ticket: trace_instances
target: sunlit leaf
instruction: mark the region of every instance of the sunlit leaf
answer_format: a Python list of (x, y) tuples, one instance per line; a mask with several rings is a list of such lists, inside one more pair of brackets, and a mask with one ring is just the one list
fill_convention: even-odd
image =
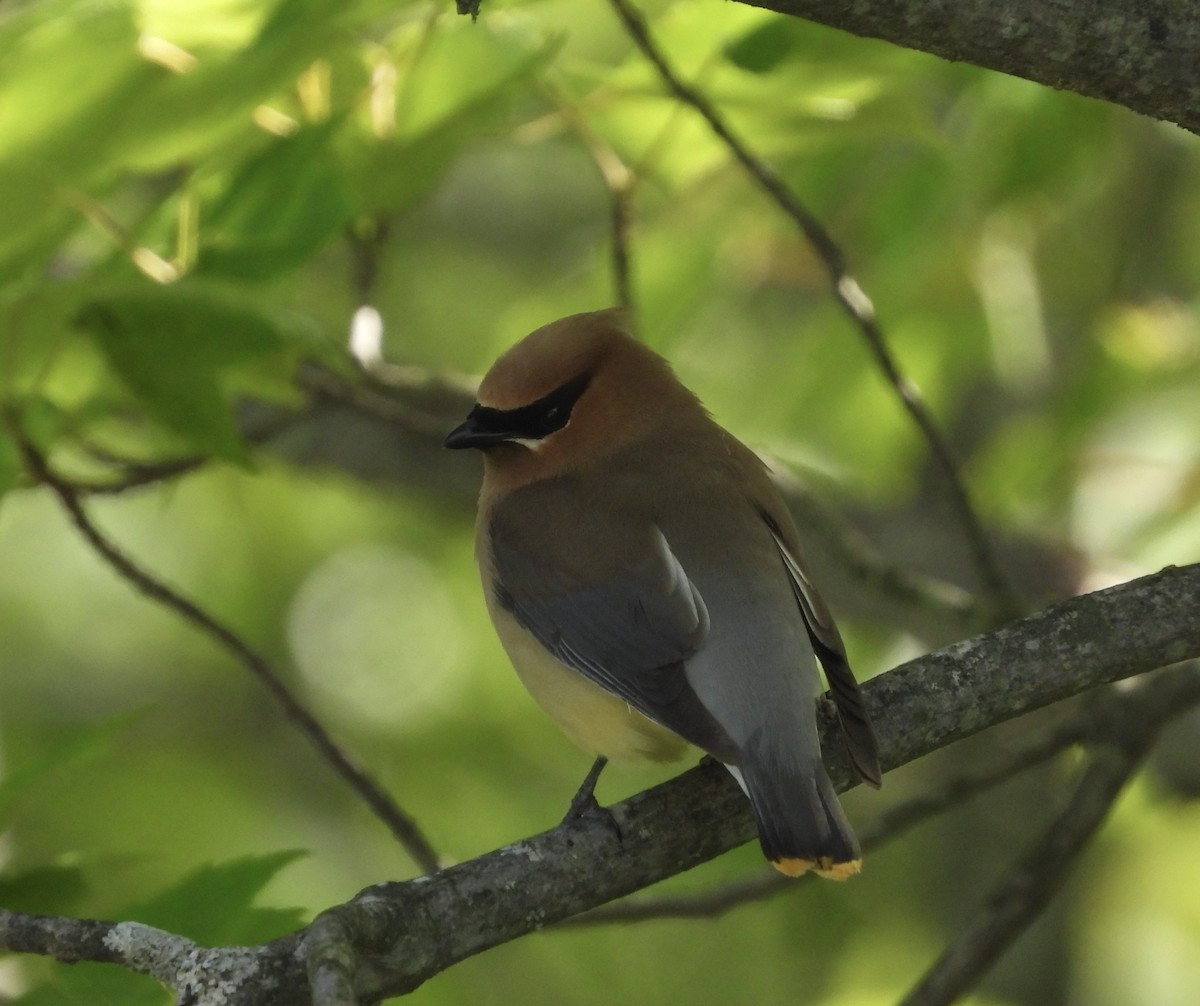
[(47, 171), (72, 172), (90, 167), (95, 161), (83, 156), (88, 146), (112, 134), (111, 120), (118, 102), (146, 80), (140, 71), (152, 69), (136, 56), (137, 29), (131, 5), (123, 3), (81, 4), (63, 0), (27, 6), (0, 26), (0, 50), (5, 53), (0, 65), (0, 90), (6, 97), (0, 108), (0, 144), (7, 158), (21, 163), (41, 165)]
[(0, 95), (0, 149), (5, 153), (0, 171), (0, 251), (27, 237), (27, 232), (44, 225), (47, 214), (64, 205), (64, 189), (85, 185), (112, 170), (106, 155), (120, 134), (112, 125), (145, 88), (167, 72), (142, 61), (136, 53), (137, 32), (131, 7), (126, 4), (79, 4), (61, 0), (29, 6), (0, 25)]
[(527, 84), (531, 74), (548, 60), (560, 42), (515, 32), (497, 32), (459, 21), (439, 21), (436, 26), (410, 25), (392, 41), (398, 60), (394, 113), (385, 121), (372, 123), (373, 133), (365, 131), (343, 138), (343, 149), (359, 204), (367, 211), (396, 213), (406, 208), (436, 185), (465, 145), (505, 121), (505, 109), (518, 84)]
[(159, 170), (213, 150), (234, 138), (257, 132), (251, 114), (256, 106), (294, 84), (296, 77), (328, 48), (355, 13), (351, 5), (315, 3), (310, 0), (278, 0), (251, 44), (228, 52), (202, 52), (194, 66), (182, 73), (172, 74), (126, 112), (126, 155), (128, 163), (143, 170)]

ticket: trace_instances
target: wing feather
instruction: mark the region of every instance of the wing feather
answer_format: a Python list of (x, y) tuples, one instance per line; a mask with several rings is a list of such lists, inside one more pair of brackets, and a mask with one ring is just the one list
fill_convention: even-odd
[(791, 584), (811, 641), (824, 670), (837, 710), (852, 761), (863, 780), (877, 788), (881, 785), (882, 777), (876, 738), (858, 685), (848, 661), (843, 642), (831, 614), (803, 568), (784, 540), (776, 522), (763, 510), (762, 517), (769, 527)]
[[(709, 616), (704, 601), (655, 523), (593, 505), (585, 493), (558, 491), (561, 487), (540, 483), (513, 493), (494, 509), (488, 531), (497, 601), (558, 660), (626, 701), (639, 712), (714, 754), (730, 756), (734, 747), (722, 727), (700, 701), (687, 680), (684, 663), (704, 645), (709, 631)], [(524, 516), (531, 511), (547, 517), (534, 527)], [(526, 495), (537, 491), (536, 503)]]

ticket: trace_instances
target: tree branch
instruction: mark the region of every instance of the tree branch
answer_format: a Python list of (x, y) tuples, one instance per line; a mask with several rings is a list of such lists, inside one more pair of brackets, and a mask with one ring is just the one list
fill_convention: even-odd
[(1148, 0), (1138, 3), (1118, 0), (910, 0), (902, 5), (888, 0), (740, 0), (745, 3), (936, 55), (1019, 76), (1054, 88), (1112, 102), (1157, 119), (1176, 123), (1195, 133), (1200, 130), (1200, 6), (1183, 0)]
[[(585, 817), (419, 880), (376, 885), (322, 916), (322, 932), (352, 941), (356, 960), (352, 986), (361, 1002), (401, 994), (469, 956), (628, 894), (708, 860), (752, 838), (754, 831), (748, 805), (735, 783), (717, 766), (706, 764), (610, 808), (624, 838), (620, 842), (606, 823)], [(890, 769), (1000, 722), (1101, 684), (1200, 656), (1200, 568), (1200, 564), (1163, 571), (1107, 590), (1074, 598), (1025, 619), (910, 662), (865, 683), (864, 696), (878, 730), (883, 764)], [(235, 963), (253, 952), (256, 971), (234, 991), (226, 983), (222, 1006), (286, 1006), (311, 1002), (306, 969), (306, 930), (254, 950), (208, 951), (207, 964), (220, 973), (221, 953), (232, 953)], [(840, 790), (850, 787), (855, 775), (840, 744), (835, 711), (822, 706), (822, 734), (832, 777)], [(340, 968), (328, 942), (319, 952), (319, 973)], [(0, 940), (30, 918), (0, 914)], [(195, 1006), (217, 1001), (190, 985)], [(343, 996), (345, 971), (329, 982)], [(75, 955), (84, 959), (90, 943)]]

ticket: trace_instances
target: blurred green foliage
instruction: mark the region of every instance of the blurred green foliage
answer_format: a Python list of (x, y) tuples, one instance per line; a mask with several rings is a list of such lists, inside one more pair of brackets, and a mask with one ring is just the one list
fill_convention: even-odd
[[(632, 259), (641, 330), (730, 428), (789, 463), (860, 520), (885, 554), (953, 579), (956, 528), (941, 516), (923, 445), (828, 295), (822, 270), (789, 222), (763, 200), (702, 123), (669, 99), (605, 5), (586, 0), (492, 0), (474, 25), (445, 3), (295, 0), (36, 0), (0, 11), (0, 405), (61, 471), (87, 480), (113, 455), (147, 462), (197, 454), (212, 460), (177, 482), (90, 503), (91, 513), (121, 547), (262, 649), (347, 746), (383, 780), (449, 858), (466, 858), (554, 824), (587, 765), (522, 694), (487, 626), (470, 557), (470, 506), (414, 468), (397, 485), (368, 485), (337, 469), (283, 462), (240, 438), (233, 403), (247, 398), (297, 407), (296, 364), (310, 358), (350, 373), (343, 346), (353, 311), (368, 302), (383, 315), (387, 359), (438, 373), (477, 372), (521, 334), (560, 315), (610, 304), (609, 201), (596, 153), (635, 172)], [(878, 309), (895, 351), (956, 444), (981, 513), (1010, 539), (1039, 539), (1082, 589), (1200, 556), (1200, 146), (1194, 136), (1091, 101), (729, 3), (647, 2), (651, 25), (685, 78), (696, 81), (837, 236)], [(79, 538), (47, 493), (26, 488), (10, 424), (0, 447), (0, 905), (162, 923), (209, 942), (266, 940), (374, 881), (410, 876), (413, 866), (226, 653), (118, 580)], [(1046, 818), (1070, 774), (1062, 764), (1015, 783), (878, 854), (851, 885), (815, 885), (719, 919), (539, 934), (462, 964), (414, 993), (418, 1003), (860, 1003), (893, 1001), (936, 953), (1011, 855)], [(1170, 778), (1147, 776), (1133, 789), (1057, 904), (974, 1001), (1184, 1006), (1200, 996), (1200, 810)], [(0, 960), (0, 983), (26, 1003), (163, 1002), (153, 983), (106, 968)], [(899, 627), (847, 620), (851, 651), (863, 672), (875, 673), (928, 643)], [(884, 796), (850, 796), (858, 818), (947, 771), (936, 758), (893, 775)], [(761, 866), (748, 847), (670, 884), (695, 891)], [(662, 774), (619, 765), (601, 782), (601, 799), (616, 799)], [(1034, 576), (1031, 596), (1056, 592)]]

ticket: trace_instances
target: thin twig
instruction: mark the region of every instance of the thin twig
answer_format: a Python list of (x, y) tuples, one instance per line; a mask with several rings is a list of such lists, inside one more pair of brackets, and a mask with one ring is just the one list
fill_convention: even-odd
[(346, 230), (346, 234), (353, 288), (359, 304), (371, 304), (382, 262), (391, 230), (391, 222), (380, 214), (361, 221)]
[(945, 780), (929, 791), (919, 794), (884, 811), (861, 830), (860, 840), (864, 851), (872, 851), (913, 828), (1022, 773), (1047, 761), (1080, 741), (1086, 731), (1090, 718), (1082, 714), (1076, 714), (1049, 730), (1014, 748), (993, 764), (966, 771)]
[(631, 236), (633, 213), (633, 187), (609, 188), (611, 203), (611, 259), (617, 303), (627, 309), (631, 318), (636, 318), (636, 311), (633, 299), (631, 253), (632, 249)]
[[(117, 476), (93, 481), (72, 478), (68, 483), (76, 495), (118, 495), (128, 491), (168, 481), (195, 471), (213, 462), (213, 456), (203, 454), (174, 458), (153, 462), (143, 462), (119, 455), (98, 444), (82, 441), (79, 447), (89, 458), (117, 470)], [(240, 432), (241, 439), (252, 445), (263, 444), (282, 433), (296, 419), (293, 413), (281, 413), (256, 424), (243, 423)]]
[[(403, 379), (408, 368), (383, 363), (362, 374), (362, 379), (353, 381), (327, 368), (316, 366), (306, 367), (297, 380), (314, 402), (330, 401), (350, 407), (363, 414), (440, 444), (451, 422), (448, 418), (410, 404), (399, 397), (397, 391), (412, 386)], [(462, 393), (462, 389), (447, 381), (444, 388), (449, 394)], [(463, 411), (470, 407), (466, 404)]]
[(131, 461), (111, 461), (120, 471), (116, 478), (99, 479), (94, 481), (74, 480), (71, 484), (73, 491), (82, 496), (119, 495), (129, 491), (169, 481), (197, 470), (214, 460), (210, 455), (195, 455), (151, 463)]
[(235, 633), (191, 601), (177, 593), (136, 564), (102, 534), (89, 518), (74, 487), (53, 472), (42, 455), (19, 431), (14, 430), (29, 472), (36, 481), (47, 486), (57, 497), (81, 535), (112, 568), (138, 590), (156, 602), (172, 610), (223, 646), (258, 679), (283, 710), (286, 716), (313, 744), (321, 755), (367, 804), (425, 872), (432, 873), (440, 868), (438, 856), (413, 819), (403, 811), (383, 789), (341, 749), (315, 717), (291, 692), (266, 661)]
[(571, 100), (552, 84), (548, 84), (547, 88), (563, 119), (578, 138), (592, 160), (610, 197), (611, 266), (616, 303), (627, 308), (631, 317), (636, 317), (633, 295), (631, 257), (631, 231), (633, 219), (633, 200), (639, 177), (605, 138), (592, 129)]
[(1192, 666), (1126, 687), (1112, 689), (1100, 706), (1099, 736), (1091, 748), (1091, 757), (1069, 802), (1040, 837), (1008, 869), (975, 916), (902, 1001), (900, 1006), (948, 1006), (975, 986), (997, 960), (1043, 911), (1066, 880), (1074, 863), (1106, 819), (1111, 808), (1158, 735), (1163, 724), (1200, 701), (1200, 666)]
[(951, 452), (917, 388), (902, 372), (888, 347), (870, 299), (847, 268), (842, 251), (818, 219), (790, 191), (779, 176), (736, 135), (705, 96), (681, 80), (654, 41), (641, 13), (626, 0), (609, 0), (636, 45), (655, 68), (676, 98), (696, 111), (749, 174), (785, 214), (795, 222), (817, 254), (828, 274), (834, 297), (865, 338), (878, 366), (928, 443), (932, 455), (947, 483), (953, 504), (969, 544), (984, 587), (996, 604), (998, 615), (1016, 615), (1022, 607), (1002, 572), (987, 536), (977, 516)]

